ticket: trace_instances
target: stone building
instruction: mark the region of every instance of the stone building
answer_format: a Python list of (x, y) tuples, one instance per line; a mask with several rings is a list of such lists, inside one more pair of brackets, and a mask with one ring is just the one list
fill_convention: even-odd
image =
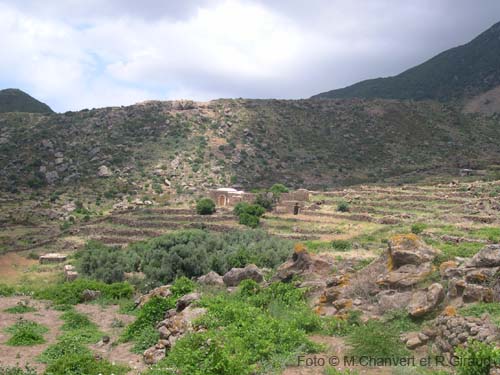
[(217, 207), (235, 206), (238, 202), (245, 202), (252, 203), (255, 198), (255, 194), (237, 190), (233, 188), (221, 188), (217, 189), (212, 189), (209, 193), (210, 198), (215, 202)]

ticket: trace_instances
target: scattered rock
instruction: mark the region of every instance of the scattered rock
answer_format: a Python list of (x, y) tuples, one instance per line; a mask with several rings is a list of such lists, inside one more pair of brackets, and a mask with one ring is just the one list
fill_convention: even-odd
[(199, 277), (197, 280), (200, 284), (206, 285), (223, 286), (224, 284), (223, 277), (221, 276), (217, 273), (213, 271), (211, 271), (205, 275)]
[(389, 241), (389, 257), (393, 270), (405, 265), (413, 265), (417, 266), (431, 261), (438, 255), (438, 251), (428, 246), (414, 234), (408, 234), (404, 235), (397, 235), (392, 237)]
[(81, 299), (85, 302), (89, 302), (97, 299), (101, 296), (101, 292), (97, 290), (93, 290), (87, 289), (81, 293)]
[(105, 178), (113, 176), (111, 171), (107, 166), (103, 165), (98, 168), (97, 176), (101, 178)]
[(281, 265), (278, 269), (274, 280), (277, 280), (287, 282), (291, 280), (294, 276), (300, 276), (305, 279), (315, 279), (319, 278), (321, 279), (330, 276), (333, 270), (334, 266), (331, 260), (314, 254), (310, 254), (304, 247), (296, 246), (291, 260), (288, 261)]
[(237, 286), (240, 282), (244, 280), (249, 279), (253, 280), (259, 283), (264, 280), (262, 272), (256, 265), (250, 264), (243, 268), (234, 268), (227, 272), (223, 277), (224, 284), (227, 286)]
[(415, 293), (413, 295), (407, 309), (409, 313), (412, 317), (420, 317), (434, 310), (444, 298), (444, 289), (442, 285), (438, 283), (434, 283), (428, 287), (426, 291), (418, 291)]
[(177, 313), (178, 312), (180, 312), (193, 303), (201, 298), (201, 297), (200, 293), (194, 292), (185, 295), (179, 299), (178, 300), (176, 306)]

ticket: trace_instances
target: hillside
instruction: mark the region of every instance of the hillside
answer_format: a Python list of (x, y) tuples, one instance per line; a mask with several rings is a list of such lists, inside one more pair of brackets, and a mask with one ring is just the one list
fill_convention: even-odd
[(278, 181), (289, 186), (319, 188), (383, 180), (392, 176), (414, 179), (427, 173), (449, 172), (456, 175), (459, 168), (481, 168), (500, 163), (500, 128), (498, 117), (465, 114), (453, 107), (435, 102), (404, 102), (381, 100), (242, 100), (219, 100), (206, 103), (182, 102), (148, 102), (127, 107), (117, 107), (47, 115), (37, 114), (9, 113), (0, 115), (0, 185), (3, 190), (15, 191), (27, 187), (36, 188), (65, 189), (73, 187), (84, 188), (112, 197), (124, 194), (160, 194), (164, 191), (195, 192), (212, 186), (240, 185), (246, 188), (269, 186)]
[(412, 99), (416, 100), (431, 99), (443, 101), (475, 96), (490, 90), (500, 85), (500, 23), (497, 23), (467, 44), (443, 52), (429, 60), (394, 77), (381, 78), (366, 80), (344, 88), (326, 92), (313, 96), (313, 98), (377, 98), (400, 99)]
[(53, 112), (50, 107), (43, 103), (37, 100), (26, 93), (18, 89), (5, 89), (0, 91), (0, 113), (11, 112), (17, 112), (40, 113), (51, 113)]

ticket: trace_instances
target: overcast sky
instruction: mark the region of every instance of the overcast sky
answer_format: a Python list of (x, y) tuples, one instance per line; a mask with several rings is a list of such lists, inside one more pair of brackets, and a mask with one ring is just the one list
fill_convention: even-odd
[(57, 111), (130, 104), (149, 99), (183, 99), (206, 100), (225, 97), (270, 98), (306, 98), (317, 93), (348, 85), (364, 79), (396, 74), (431, 57), (444, 50), (467, 42), (500, 20), (500, 0), (178, 0), (0, 0), (0, 88), (18, 87), (45, 102)]

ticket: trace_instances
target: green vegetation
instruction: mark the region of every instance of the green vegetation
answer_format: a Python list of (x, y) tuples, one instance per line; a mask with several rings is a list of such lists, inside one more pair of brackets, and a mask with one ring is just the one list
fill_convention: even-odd
[(280, 183), (275, 183), (269, 190), (269, 192), (274, 193), (272, 194), (278, 195), (282, 193), (286, 193), (289, 192), (289, 189), (284, 185)]
[(85, 353), (83, 354), (79, 353), (77, 354), (71, 354), (60, 357), (59, 359), (48, 365), (44, 375), (61, 375), (59, 374), (70, 375), (98, 374), (107, 375), (123, 375), (128, 372), (128, 368), (124, 366), (113, 365), (106, 360), (96, 360), (92, 353)]
[(147, 374), (151, 375), (184, 373), (192, 375), (229, 375), (238, 374), (245, 375), (268, 372), (280, 368), (291, 358), (298, 353), (314, 352), (321, 349), (307, 339), (306, 333), (321, 329), (321, 320), (307, 305), (302, 291), (289, 284), (278, 283), (272, 284), (267, 288), (262, 288), (255, 282), (247, 280), (240, 284), (236, 293), (222, 293), (203, 298), (200, 304), (208, 309), (206, 315), (199, 319), (198, 324), (206, 328), (205, 332), (187, 335), (178, 341), (166, 358), (153, 367)]
[(18, 305), (5, 309), (4, 311), (8, 313), (17, 314), (21, 314), (38, 311), (33, 307), (26, 304), (16, 304)]
[(208, 198), (202, 198), (197, 202), (196, 207), (196, 212), (200, 215), (212, 215), (215, 211), (216, 206), (214, 201), (212, 199)]
[(331, 243), (332, 248), (339, 251), (347, 251), (351, 249), (352, 245), (350, 241), (344, 240), (333, 240)]
[(8, 367), (0, 366), (0, 375), (37, 375), (37, 374), (36, 370), (27, 365), (25, 368), (15, 367)]
[(11, 326), (6, 328), (5, 332), (9, 333), (12, 335), (5, 344), (12, 346), (30, 346), (44, 343), (45, 341), (43, 335), (48, 332), (48, 328), (35, 322), (26, 320), (20, 320)]
[(370, 320), (364, 324), (354, 327), (347, 337), (347, 341), (351, 348), (350, 354), (356, 357), (365, 356), (370, 356), (380, 358), (384, 358), (393, 357), (397, 358), (407, 356), (409, 352), (400, 341), (399, 336), (401, 332), (393, 325), (383, 322)]
[(36, 290), (33, 297), (40, 299), (52, 300), (57, 305), (74, 305), (83, 302), (82, 292), (85, 290), (89, 290), (100, 291), (102, 299), (118, 300), (122, 298), (130, 298), (133, 293), (133, 287), (126, 282), (120, 283), (107, 284), (101, 281), (91, 280), (81, 278), (71, 282), (65, 282), (55, 285), (51, 285), (43, 289)]
[(142, 271), (146, 276), (144, 285), (148, 288), (168, 283), (181, 276), (196, 277), (207, 273), (211, 270), (223, 274), (233, 267), (242, 267), (248, 264), (253, 263), (260, 267), (274, 268), (288, 258), (292, 252), (292, 245), (290, 241), (271, 236), (260, 230), (234, 231), (227, 233), (211, 233), (200, 230), (181, 230), (143, 242), (132, 244), (127, 249), (115, 250), (100, 244), (90, 243), (80, 255), (80, 269), (83, 275), (94, 278), (109, 281), (109, 265), (113, 265), (114, 279), (122, 280), (124, 272), (133, 272)]
[(423, 223), (416, 223), (411, 226), (411, 232), (418, 235), (419, 234), (420, 234), (427, 228), (427, 224)]
[(259, 224), (261, 216), (266, 212), (265, 208), (257, 204), (250, 204), (245, 202), (241, 202), (236, 205), (234, 209), (234, 213), (239, 219), (240, 224), (248, 226), (252, 228), (256, 228)]
[(351, 369), (342, 369), (342, 370), (327, 366), (324, 371), (324, 375), (359, 375), (359, 373), (357, 370)]
[(500, 350), (495, 347), (495, 345), (490, 345), (475, 340), (468, 342), (468, 346), (465, 348), (461, 347), (457, 347), (456, 354), (459, 360), (458, 364), (457, 375), (489, 375), (491, 368), (500, 363)]
[(337, 211), (342, 212), (349, 212), (349, 208), (350, 208), (349, 204), (345, 201), (342, 201), (338, 203), (337, 207)]
[(168, 298), (154, 297), (144, 304), (138, 313), (135, 321), (126, 328), (122, 336), (122, 341), (134, 341), (133, 351), (137, 353), (141, 353), (146, 349), (152, 346), (158, 341), (159, 335), (155, 328), (157, 323), (164, 319), (165, 312), (175, 307), (178, 299), (184, 295), (194, 290), (194, 283), (185, 277), (181, 277), (175, 281), (171, 288), (172, 295)]
[(499, 326), (500, 326), (500, 303), (496, 302), (489, 303), (485, 303), (479, 302), (481, 303), (476, 303), (467, 305), (459, 309), (460, 314), (464, 316), (470, 316), (481, 317), (484, 313), (489, 314), (493, 322)]
[(15, 294), (15, 289), (13, 286), (0, 283), (0, 296), (11, 296)]

